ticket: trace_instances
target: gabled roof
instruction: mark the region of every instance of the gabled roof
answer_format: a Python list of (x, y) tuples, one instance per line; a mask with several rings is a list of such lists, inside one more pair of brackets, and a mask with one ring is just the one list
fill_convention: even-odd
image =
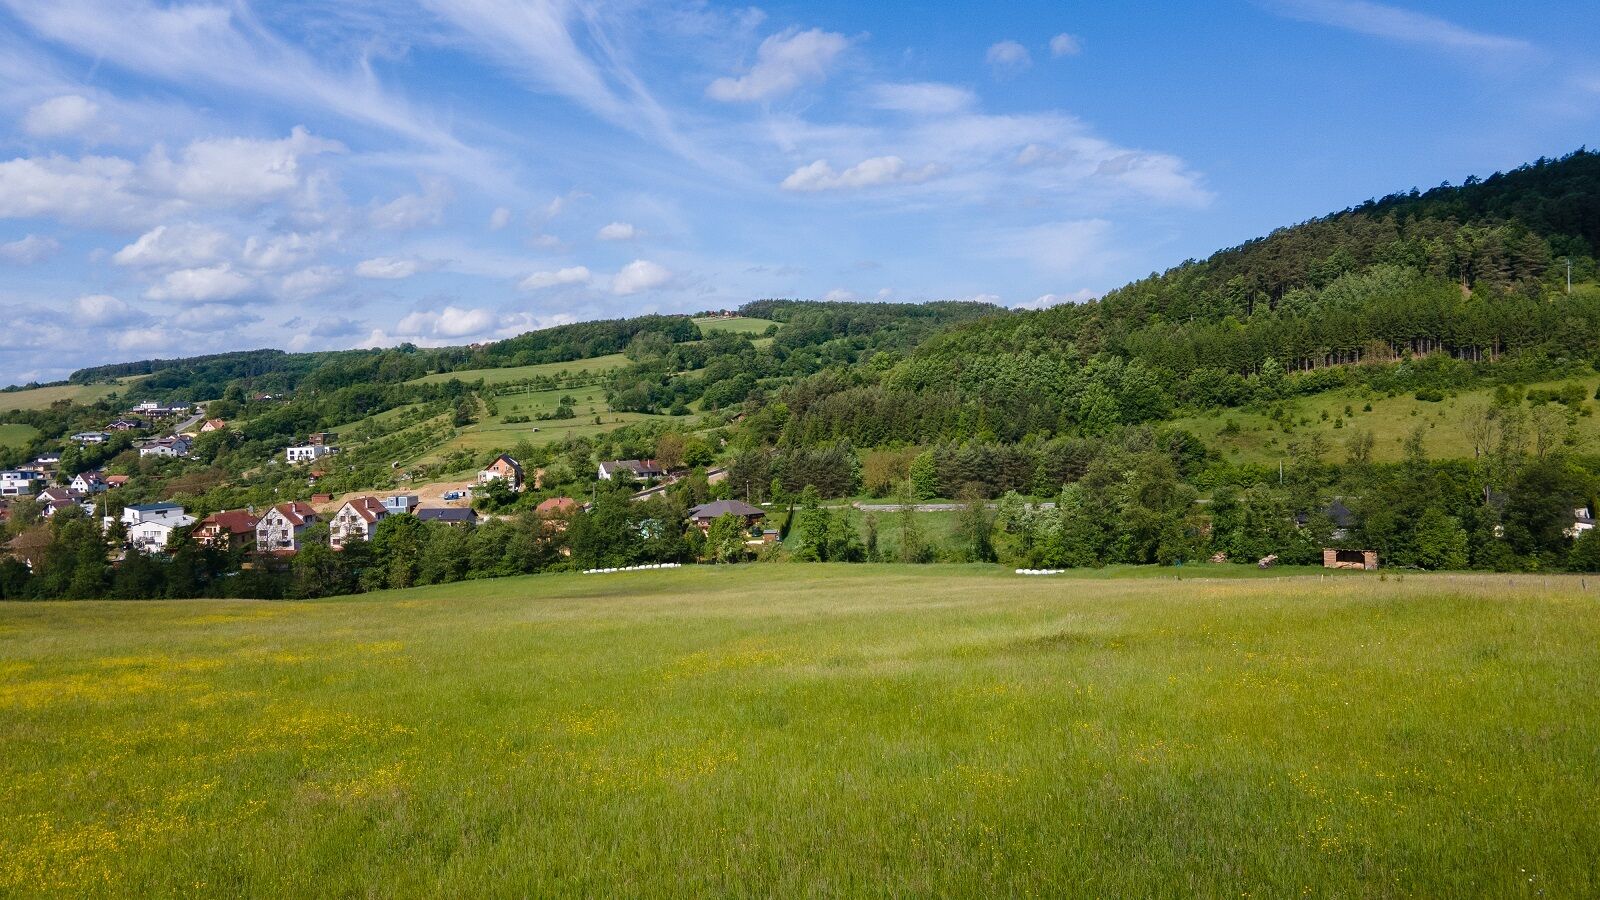
[(741, 517), (764, 516), (765, 512), (759, 508), (738, 500), (720, 500), (694, 507), (689, 512), (689, 517), (693, 519), (716, 519), (723, 515), (730, 514)]
[(420, 508), (415, 511), (416, 516), (423, 521), (435, 521), (448, 523), (457, 522), (476, 522), (476, 515), (473, 510), (466, 508), (453, 508)]
[(492, 468), (495, 464), (503, 462), (513, 470), (520, 475), (523, 470), (519, 462), (507, 454), (501, 453), (485, 468)]
[(292, 501), (276, 505), (273, 509), (282, 515), (292, 526), (297, 527), (305, 524), (310, 520), (316, 517), (316, 511), (309, 505), (300, 501)]
[(201, 520), (201, 527), (213, 526), (233, 534), (248, 534), (254, 532), (258, 521), (257, 517), (245, 510), (235, 510), (214, 513)]
[(553, 497), (540, 502), (536, 507), (536, 513), (542, 514), (563, 513), (575, 510), (578, 506), (577, 500), (567, 497)]
[(126, 509), (141, 513), (171, 510), (182, 510), (183, 507), (179, 504), (171, 502), (156, 502), (158, 503), (141, 504), (128, 506)]
[(609, 473), (615, 473), (621, 471), (628, 471), (638, 476), (658, 474), (665, 474), (665, 470), (654, 459), (628, 459), (603, 462), (600, 465), (603, 470)]
[(375, 522), (387, 516), (388, 511), (379, 499), (369, 496), (365, 496), (350, 499), (338, 510), (341, 514), (347, 507), (353, 510), (360, 518), (369, 523)]

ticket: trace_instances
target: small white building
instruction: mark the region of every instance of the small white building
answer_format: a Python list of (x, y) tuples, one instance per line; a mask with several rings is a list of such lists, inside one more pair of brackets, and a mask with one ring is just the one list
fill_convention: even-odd
[(192, 449), (192, 441), (187, 437), (180, 435), (158, 438), (140, 445), (139, 452), (141, 457), (155, 456), (180, 458), (188, 456)]
[(256, 549), (263, 552), (298, 551), (302, 533), (320, 519), (311, 505), (298, 501), (275, 505), (258, 520), (256, 528)]
[(44, 475), (36, 471), (24, 470), (10, 470), (0, 472), (0, 496), (9, 497), (28, 496), (33, 494), (45, 483), (46, 479)]
[(350, 543), (369, 541), (380, 522), (391, 514), (381, 501), (368, 495), (349, 500), (336, 512), (330, 522), (330, 545), (335, 549), (339, 549)]
[(104, 444), (109, 440), (110, 436), (107, 432), (101, 431), (89, 431), (72, 434), (71, 439), (81, 445), (92, 445)]
[(121, 519), (124, 524), (130, 526), (147, 523), (156, 522), (168, 524), (186, 519), (190, 524), (194, 521), (193, 517), (187, 516), (184, 508), (180, 504), (168, 502), (131, 505), (124, 508)]
[(292, 464), (315, 461), (316, 459), (336, 453), (338, 449), (331, 446), (315, 444), (306, 445), (286, 448), (286, 461)]
[(74, 477), (70, 484), (72, 490), (85, 495), (93, 495), (105, 492), (109, 487), (102, 477), (99, 472), (90, 471), (81, 473)]

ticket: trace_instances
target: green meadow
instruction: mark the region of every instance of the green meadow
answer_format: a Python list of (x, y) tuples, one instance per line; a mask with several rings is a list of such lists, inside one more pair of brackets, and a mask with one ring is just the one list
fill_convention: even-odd
[(130, 384), (146, 376), (130, 376), (111, 383), (81, 384), (66, 384), (0, 393), (0, 411), (46, 409), (56, 402), (67, 401), (86, 404), (95, 402), (124, 389)]
[(23, 447), (39, 435), (38, 429), (33, 426), (19, 423), (0, 424), (0, 446)]
[(487, 386), (537, 377), (552, 377), (561, 379), (598, 374), (621, 368), (630, 363), (622, 352), (601, 356), (564, 362), (511, 367), (462, 370), (432, 374), (415, 379), (413, 383), (445, 383), (455, 379), (464, 382), (483, 381)]
[(1266, 577), (1252, 569), (1138, 570), (1139, 577), (1021, 577), (990, 567), (754, 565), (609, 575), (544, 575), (308, 602), (0, 604), (0, 896), (686, 896), (1590, 896), (1600, 892), (1600, 587), (1574, 577), (1373, 575)]
[(719, 317), (702, 317), (693, 320), (703, 333), (726, 332), (749, 336), (762, 335), (771, 326), (779, 324), (771, 320), (751, 317), (736, 316), (727, 318)]

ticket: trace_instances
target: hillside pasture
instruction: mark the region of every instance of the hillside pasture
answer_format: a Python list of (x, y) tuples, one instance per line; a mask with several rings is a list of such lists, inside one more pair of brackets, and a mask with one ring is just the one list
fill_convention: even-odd
[(21, 447), (26, 445), (41, 434), (38, 429), (30, 425), (15, 423), (0, 424), (0, 446), (11, 447)]
[(133, 376), (109, 383), (59, 385), (0, 393), (0, 412), (15, 410), (35, 410), (46, 409), (58, 402), (67, 401), (84, 404), (94, 403), (112, 394), (124, 391), (130, 384), (146, 376)]
[(413, 383), (443, 383), (453, 380), (468, 382), (482, 380), (487, 386), (537, 377), (552, 377), (562, 379), (595, 375), (621, 368), (629, 364), (629, 360), (621, 352), (592, 358), (562, 362), (513, 367), (463, 370), (441, 373), (436, 373), (415, 379)]
[[(1264, 414), (1237, 409), (1216, 410), (1172, 421), (1174, 426), (1190, 431), (1232, 463), (1273, 464), (1287, 456), (1288, 445), (1312, 432), (1323, 432), (1331, 449), (1327, 461), (1343, 461), (1345, 441), (1358, 429), (1374, 434), (1373, 459), (1388, 463), (1402, 459), (1405, 440), (1419, 424), (1425, 428), (1424, 449), (1432, 459), (1471, 458), (1474, 452), (1465, 425), (1466, 412), (1473, 407), (1492, 404), (1492, 387), (1448, 394), (1439, 402), (1419, 400), (1413, 392), (1390, 396), (1348, 388), (1284, 401), (1294, 426), (1290, 431)], [(1585, 403), (1590, 415), (1578, 415), (1574, 430), (1580, 451), (1600, 450), (1600, 404), (1591, 399)], [(1586, 397), (1593, 397), (1600, 379), (1565, 379), (1528, 386), (1530, 390), (1556, 388), (1569, 383), (1583, 383)], [(1333, 427), (1342, 418), (1343, 427)]]
[(1171, 570), (1139, 570), (1143, 578), (1020, 577), (988, 567), (749, 565), (598, 576), (547, 575), (312, 601), (0, 604), (0, 894), (19, 896), (191, 895), (584, 896), (1018, 896), (1593, 896), (1600, 891), (1600, 764), (1600, 610), (1593, 586), (1574, 578), (1483, 576), (1173, 577)]
[(718, 317), (709, 317), (697, 318), (693, 320), (703, 333), (725, 332), (750, 336), (756, 336), (765, 333), (768, 328), (779, 323), (771, 320), (751, 317), (736, 316), (728, 318)]

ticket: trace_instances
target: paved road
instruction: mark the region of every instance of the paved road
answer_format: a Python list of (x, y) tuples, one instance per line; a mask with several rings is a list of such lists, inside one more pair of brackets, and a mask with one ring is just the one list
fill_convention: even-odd
[(173, 427), (171, 434), (175, 435), (185, 433), (206, 417), (203, 410)]

